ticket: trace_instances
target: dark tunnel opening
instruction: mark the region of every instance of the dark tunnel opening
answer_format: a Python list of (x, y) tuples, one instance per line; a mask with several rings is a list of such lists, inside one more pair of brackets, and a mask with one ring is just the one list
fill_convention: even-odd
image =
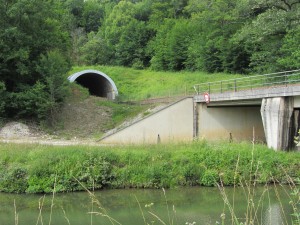
[(106, 98), (110, 100), (114, 100), (118, 94), (118, 90), (114, 82), (109, 76), (104, 73), (100, 71), (89, 69), (88, 70), (84, 70), (73, 74), (68, 77), (69, 82), (73, 82), (75, 81), (80, 85), (88, 89), (91, 95), (102, 97)]
[(98, 74), (90, 73), (86, 73), (86, 74), (79, 76), (75, 81), (80, 85), (88, 89), (91, 95), (97, 96), (99, 97), (103, 97), (107, 98), (109, 93), (110, 93), (112, 88), (110, 83), (105, 77), (101, 76)]

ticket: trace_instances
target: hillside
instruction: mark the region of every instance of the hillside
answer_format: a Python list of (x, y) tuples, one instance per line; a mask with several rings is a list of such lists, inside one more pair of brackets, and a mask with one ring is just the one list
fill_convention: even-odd
[(90, 69), (98, 70), (108, 75), (115, 83), (119, 91), (119, 98), (123, 101), (133, 101), (146, 99), (160, 97), (179, 95), (194, 95), (195, 93), (193, 86), (196, 84), (220, 80), (229, 79), (236, 77), (241, 77), (241, 75), (237, 75), (222, 73), (189, 72), (188, 71), (176, 72), (161, 72), (149, 70), (139, 70), (130, 68), (122, 67), (100, 66), (84, 66), (80, 67), (75, 67), (67, 74), (69, 75), (83, 70)]
[[(300, 43), (300, 2), (295, 0), (260, 0), (246, 1), (232, 0), (204, 1), (160, 0), (96, 1), (74, 0), (62, 1), (58, 0), (46, 1), (16, 0), (11, 1), (5, 0), (0, 6), (1, 15), (0, 20), (0, 118), (45, 120), (66, 98), (67, 81), (64, 76), (73, 67), (79, 65), (107, 65), (103, 67), (96, 67), (111, 76), (116, 82), (120, 91), (120, 100), (126, 101), (193, 92), (192, 84), (205, 81), (218, 79), (225, 74), (213, 75), (198, 72), (191, 73), (185, 71), (204, 71), (208, 73), (223, 72), (234, 74), (259, 74), (298, 69), (300, 65), (299, 47)], [(142, 70), (127, 69), (122, 67), (128, 67)], [(177, 71), (175, 72), (152, 72), (159, 71)], [(77, 67), (74, 71), (82, 69)]]
[[(199, 83), (234, 78), (242, 75), (233, 75), (222, 73), (211, 74), (200, 72), (157, 72), (149, 70), (138, 70), (130, 68), (120, 67), (98, 66), (87, 66), (83, 67), (74, 67), (67, 75), (86, 69), (93, 69), (101, 71), (105, 73), (113, 79), (116, 84), (119, 91), (120, 95), (116, 101), (112, 102), (102, 98), (89, 95), (87, 90), (75, 84), (71, 84), (71, 92), (60, 110), (56, 112), (52, 125), (49, 120), (38, 125), (27, 121), (21, 121), (28, 126), (30, 130), (37, 130), (34, 134), (26, 135), (22, 131), (13, 138), (19, 139), (23, 137), (29, 138), (34, 136), (34, 138), (75, 140), (85, 139), (96, 140), (103, 136), (105, 133), (109, 132), (119, 126), (125, 126), (135, 120), (147, 115), (157, 108), (177, 98), (164, 99), (163, 103), (154, 99), (159, 97), (194, 95), (193, 85)], [(6, 127), (4, 122), (2, 127), (9, 130), (14, 128)]]

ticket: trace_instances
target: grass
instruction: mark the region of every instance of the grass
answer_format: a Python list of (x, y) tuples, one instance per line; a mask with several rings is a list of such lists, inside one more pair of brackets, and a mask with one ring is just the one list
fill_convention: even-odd
[[(249, 169), (249, 176), (243, 180), (237, 180), (237, 176), (240, 166), (240, 155), (239, 153), (234, 176), (234, 192), (231, 200), (227, 195), (226, 190), (223, 184), (223, 177), (220, 175), (220, 181), (217, 185), (223, 198), (224, 204), (229, 209), (229, 213), (231, 217), (231, 225), (252, 224), (264, 224), (264, 219), (262, 215), (268, 216), (269, 222), (274, 221), (272, 218), (272, 207), (270, 200), (270, 183), (274, 185), (275, 194), (281, 210), (279, 213), (282, 217), (282, 224), (289, 224), (291, 220), (294, 225), (300, 224), (299, 215), (300, 210), (298, 207), (300, 204), (300, 196), (299, 189), (294, 181), (299, 182), (299, 177), (291, 178), (290, 176), (281, 165), (278, 165), (284, 173), (286, 186), (283, 186), (270, 172), (270, 182), (266, 182), (263, 192), (260, 194), (256, 193), (256, 185), (259, 183), (257, 178), (260, 174), (260, 165), (256, 163), (254, 154), (255, 146), (253, 141), (251, 152), (251, 161)], [(244, 213), (245, 217), (239, 218), (236, 213), (235, 202), (235, 191), (237, 185), (242, 187), (247, 205)], [(283, 206), (282, 199), (278, 191), (278, 185), (284, 190), (285, 194), (284, 198), (288, 198), (290, 200), (289, 204), (292, 206), (293, 214), (289, 215), (286, 214), (286, 210)], [(226, 216), (224, 207), (221, 217), (222, 225), (224, 225)], [(264, 203), (266, 200), (270, 203), (265, 206)], [(263, 212), (267, 210), (267, 213)]]
[[(122, 221), (117, 221), (111, 217), (93, 193), (94, 189), (131, 187), (142, 188), (162, 188), (166, 211), (163, 219), (152, 210), (152, 203), (146, 205), (144, 211), (136, 198), (144, 223), (149, 224), (154, 223), (176, 225), (176, 209), (169, 206), (164, 187), (183, 186), (218, 186), (224, 201), (224, 211), (220, 213), (220, 222), (215, 224), (249, 225), (254, 224), (262, 224), (266, 220), (262, 215), (270, 217), (270, 221), (274, 221), (271, 210), (272, 205), (263, 203), (268, 201), (271, 185), (275, 191), (283, 224), (289, 225), (291, 220), (293, 225), (300, 225), (300, 219), (299, 209), (300, 203), (300, 194), (298, 186), (300, 174), (299, 165), (300, 155), (296, 152), (276, 152), (258, 144), (254, 145), (249, 143), (210, 143), (203, 141), (186, 144), (114, 147), (90, 147), (82, 146), (64, 147), (33, 145), (0, 144), (0, 191), (17, 192), (40, 193), (47, 192), (52, 193), (50, 217), (50, 225), (54, 197), (55, 193), (65, 191), (85, 190), (91, 199), (94, 209), (91, 213), (91, 224), (93, 215), (101, 216), (107, 218), (110, 224), (122, 224)], [(226, 185), (240, 186), (244, 191), (246, 206), (243, 217), (238, 217), (236, 213), (241, 211), (235, 204), (235, 191), (231, 197), (226, 194)], [(294, 214), (287, 214), (282, 204), (283, 198), (288, 198)], [(44, 197), (41, 197), (39, 203), (39, 216), (37, 222), (42, 222), (42, 210), (44, 210)], [(264, 191), (258, 195), (255, 187), (259, 184), (264, 184)], [(279, 194), (277, 190), (278, 186), (284, 189), (285, 195)], [(18, 218), (15, 206), (15, 224), (18, 224)], [(146, 213), (151, 217), (150, 221), (146, 218)], [(195, 224), (193, 221), (185, 224)], [(225, 205), (229, 209), (225, 211)]]
[(185, 95), (195, 94), (193, 87), (195, 84), (227, 79), (238, 77), (242, 75), (236, 75), (221, 73), (210, 74), (202, 72), (189, 72), (185, 71), (181, 72), (160, 72), (148, 70), (138, 70), (130, 68), (121, 67), (99, 66), (83, 66), (81, 67), (74, 67), (69, 73), (69, 75), (87, 69), (94, 69), (105, 73), (114, 81), (119, 91), (120, 99), (123, 100), (139, 100), (158, 97), (164, 96)]
[(119, 125), (126, 120), (133, 118), (139, 114), (140, 113), (144, 112), (149, 106), (145, 105), (133, 105), (121, 103), (118, 103), (110, 101), (99, 101), (98, 104), (100, 106), (104, 106), (109, 107), (112, 111), (111, 123), (105, 128), (108, 129), (112, 129), (117, 126)]
[[(209, 143), (203, 141), (186, 144), (139, 146), (93, 147), (81, 146), (69, 146), (65, 147), (34, 145), (0, 144), (0, 191), (22, 193), (48, 193), (52, 191), (54, 182), (56, 179), (56, 192), (67, 192), (84, 190), (77, 180), (89, 190), (107, 188), (124, 188), (128, 187), (141, 188), (167, 188), (179, 186), (214, 186), (221, 181), (224, 186), (237, 184), (245, 181), (255, 182), (260, 185), (273, 182), (286, 183), (288, 175), (292, 180), (300, 177), (300, 154), (291, 152), (275, 152), (262, 145), (258, 145), (251, 156), (251, 145), (247, 143)], [(257, 169), (257, 173), (254, 177), (250, 171), (251, 166)], [(236, 172), (237, 160), (240, 166)]]

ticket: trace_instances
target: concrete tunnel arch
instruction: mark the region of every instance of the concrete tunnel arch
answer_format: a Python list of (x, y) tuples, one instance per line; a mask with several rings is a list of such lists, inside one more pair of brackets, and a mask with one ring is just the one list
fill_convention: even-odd
[(91, 95), (108, 98), (113, 100), (118, 95), (118, 91), (116, 86), (114, 82), (109, 76), (104, 73), (100, 71), (94, 70), (85, 70), (78, 72), (71, 75), (68, 78), (69, 81), (72, 82), (76, 81), (78, 84), (88, 89)]

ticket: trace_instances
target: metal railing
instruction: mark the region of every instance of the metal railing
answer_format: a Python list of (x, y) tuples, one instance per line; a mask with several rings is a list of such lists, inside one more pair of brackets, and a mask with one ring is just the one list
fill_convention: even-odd
[(194, 88), (197, 94), (210, 93), (208, 94), (214, 93), (235, 92), (243, 90), (248, 90), (264, 88), (276, 86), (286, 86), (298, 83), (300, 83), (300, 69), (294, 70), (267, 74), (251, 76), (226, 80), (205, 83), (199, 84), (194, 85)]

